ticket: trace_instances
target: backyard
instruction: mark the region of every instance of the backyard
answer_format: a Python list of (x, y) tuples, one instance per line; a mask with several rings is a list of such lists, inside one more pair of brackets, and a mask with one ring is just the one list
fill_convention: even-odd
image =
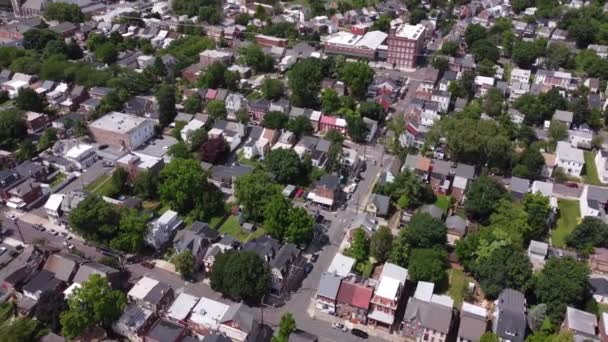
[(107, 191), (107, 187), (111, 186), (111, 183), (109, 181), (111, 176), (106, 174), (107, 175), (103, 175), (92, 182), (85, 187), (85, 190), (88, 192), (99, 195), (104, 195)]
[(435, 205), (443, 210), (445, 214), (449, 208), (451, 202), (451, 198), (450, 196), (442, 195), (438, 195), (436, 200)]
[(236, 216), (230, 215), (226, 220), (218, 229), (221, 234), (227, 234), (238, 240), (243, 243), (247, 241), (252, 240), (261, 236), (264, 235), (264, 229), (260, 227), (253, 232), (247, 232), (242, 230)]
[(463, 301), (467, 291), (468, 285), (470, 280), (462, 270), (452, 269), (448, 270), (449, 276), (449, 281), (448, 294), (454, 301), (455, 307), (460, 307)]
[(583, 177), (584, 182), (588, 184), (595, 185), (601, 185), (599, 180), (597, 171), (593, 152), (589, 151), (584, 152), (585, 165), (584, 167), (585, 171)]
[(579, 201), (575, 200), (567, 200), (559, 199), (558, 204), (560, 213), (556, 227), (552, 232), (551, 237), (553, 246), (558, 247), (565, 247), (565, 239), (573, 230), (579, 222), (580, 216)]

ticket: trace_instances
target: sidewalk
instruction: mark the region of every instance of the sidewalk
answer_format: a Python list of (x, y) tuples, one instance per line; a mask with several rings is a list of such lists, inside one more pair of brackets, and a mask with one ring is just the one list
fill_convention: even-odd
[(47, 219), (49, 218), (43, 218), (31, 213), (25, 213), (12, 211), (8, 214), (12, 214), (20, 220), (24, 222), (32, 225), (39, 224), (43, 226), (48, 229), (53, 229), (61, 233), (61, 232), (70, 233), (65, 227), (58, 225), (54, 224)]
[(312, 299), (309, 304), (307, 310), (308, 315), (312, 318), (327, 322), (331, 324), (336, 323), (340, 323), (344, 324), (347, 328), (351, 329), (356, 328), (366, 332), (371, 336), (383, 339), (389, 341), (397, 342), (401, 342), (407, 339), (403, 336), (398, 335), (389, 333), (388, 331), (381, 328), (376, 329), (375, 327), (367, 325), (360, 324), (356, 324), (338, 317), (317, 310), (314, 304), (314, 299)]

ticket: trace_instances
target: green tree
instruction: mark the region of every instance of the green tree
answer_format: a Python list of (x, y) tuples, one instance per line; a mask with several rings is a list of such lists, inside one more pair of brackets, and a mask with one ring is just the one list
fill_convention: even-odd
[(107, 191), (103, 194), (104, 196), (113, 197), (117, 196), (128, 191), (128, 181), (129, 175), (127, 171), (122, 167), (117, 167), (112, 174), (109, 181), (109, 186)]
[(537, 46), (534, 42), (519, 41), (514, 44), (512, 54), (512, 61), (522, 68), (531, 68), (534, 63), (539, 56), (539, 52)]
[(487, 37), (487, 33), (486, 29), (482, 26), (477, 24), (471, 24), (473, 25), (468, 25), (465, 31), (465, 41), (467, 45), (467, 46), (471, 47), (477, 41), (485, 39)]
[(97, 274), (92, 274), (82, 285), (81, 287), (74, 290), (68, 299), (68, 310), (62, 313), (60, 319), (62, 327), (61, 334), (68, 339), (73, 339), (95, 326), (100, 326), (106, 328), (110, 328), (111, 324), (117, 320), (123, 312), (127, 305), (127, 300), (125, 294), (119, 291), (112, 290), (107, 279)]
[(184, 110), (186, 113), (193, 114), (200, 112), (202, 108), (202, 102), (200, 97), (196, 94), (194, 94), (186, 99), (184, 102)]
[(111, 239), (109, 244), (112, 248), (129, 253), (137, 253), (143, 248), (144, 242), (144, 236), (148, 228), (147, 224), (149, 217), (146, 215), (141, 215), (137, 210), (124, 208), (120, 213), (120, 219), (116, 235)]
[(27, 135), (27, 128), (25, 119), (23, 115), (20, 111), (12, 109), (0, 111), (0, 145), (6, 148), (14, 147), (21, 138)]
[(285, 197), (279, 194), (274, 194), (266, 203), (263, 209), (264, 223), (265, 231), (271, 236), (280, 241), (284, 239), (287, 228), (290, 222), (288, 215), (288, 213), (291, 209), (291, 205), (285, 198)]
[(489, 89), (483, 98), (482, 107), (483, 111), (487, 114), (492, 117), (497, 117), (501, 115), (503, 111), (504, 99), (503, 93), (498, 89), (493, 87)]
[(23, 317), (21, 318), (17, 318), (9, 322), (4, 322), (4, 324), (0, 325), (0, 334), (2, 342), (23, 342), (36, 341), (43, 337), (46, 333), (39, 322), (35, 320)]
[(404, 232), (403, 238), (411, 248), (415, 249), (420, 248), (432, 248), (445, 245), (446, 241), (447, 228), (442, 220), (437, 219), (426, 213), (416, 213), (411, 219), (406, 230)]
[(368, 130), (367, 126), (364, 121), (362, 116), (358, 113), (354, 112), (350, 112), (346, 114), (347, 131), (352, 140), (356, 142), (364, 142), (368, 134)]
[(358, 110), (361, 116), (369, 118), (380, 122), (383, 121), (386, 115), (384, 108), (376, 102), (362, 102), (360, 105)]
[(15, 99), (15, 105), (20, 109), (26, 111), (42, 112), (46, 107), (46, 101), (31, 88), (23, 88), (19, 90)]
[(528, 146), (522, 153), (519, 157), (519, 161), (518, 165), (523, 167), (523, 172), (516, 173), (514, 169), (514, 175), (520, 177), (534, 180), (540, 178), (543, 169), (545, 165), (545, 161), (543, 156), (538, 149), (533, 146)]
[(244, 300), (245, 302), (252, 303), (260, 302), (264, 296), (270, 292), (271, 274), (268, 264), (253, 252), (243, 251), (228, 250), (217, 256), (210, 274), (210, 284), (213, 289), (236, 301)]
[(449, 42), (449, 41), (443, 43), (439, 52), (444, 55), (455, 57), (457, 56), (460, 48), (457, 42)]
[(337, 113), (340, 108), (342, 104), (340, 98), (335, 90), (330, 88), (327, 88), (322, 90), (321, 97), (321, 101), (323, 112), (328, 114), (332, 114)]
[(245, 64), (249, 66), (257, 73), (264, 73), (271, 72), (274, 67), (274, 59), (269, 55), (265, 54), (261, 47), (256, 44), (250, 44), (248, 47), (242, 48), (240, 52)]
[(178, 141), (177, 143), (168, 148), (168, 154), (174, 158), (187, 159), (192, 159), (193, 155), (190, 151), (190, 149), (186, 143), (181, 141)]
[(493, 61), (491, 62), (496, 62), (500, 56), (500, 51), (496, 45), (489, 40), (485, 39), (481, 39), (483, 40), (478, 40), (474, 42), (471, 48), (471, 52), (473, 55), (476, 62), (480, 62), (486, 60)]
[(308, 108), (315, 107), (317, 103), (317, 99), (321, 87), (321, 83), (323, 76), (321, 72), (321, 66), (317, 60), (313, 58), (309, 58), (301, 61), (294, 65), (288, 73), (288, 83), (291, 94), (290, 99), (292, 106)]
[(467, 198), (465, 205), (466, 212), (480, 222), (487, 222), (490, 216), (497, 208), (501, 199), (505, 198), (507, 195), (506, 189), (496, 180), (486, 175), (482, 175), (476, 180), (472, 182), (466, 194)]
[(226, 65), (220, 62), (216, 62), (208, 67), (206, 71), (201, 76), (199, 80), (199, 86), (213, 89), (222, 88), (226, 88), (234, 90), (236, 87), (237, 75), (227, 69)]
[(286, 229), (285, 236), (287, 242), (302, 246), (307, 245), (313, 239), (314, 233), (314, 219), (304, 208), (296, 207), (290, 210), (288, 214), (288, 219), (289, 223)]
[(367, 234), (363, 228), (356, 228), (352, 233), (352, 240), (349, 248), (345, 251), (347, 255), (353, 258), (358, 262), (363, 262), (368, 260), (369, 256), (370, 241), (369, 240)]
[(495, 333), (491, 332), (485, 332), (480, 338), (480, 342), (500, 342), (500, 339)]
[(114, 206), (103, 200), (97, 196), (91, 195), (86, 198), (71, 212), (69, 217), (70, 225), (74, 230), (87, 239), (92, 240), (97, 242), (106, 241), (115, 236), (119, 220), (119, 216), (117, 210)]
[(262, 222), (264, 217), (263, 210), (268, 200), (275, 195), (281, 195), (281, 187), (273, 181), (267, 173), (261, 170), (257, 170), (253, 172), (242, 176), (236, 180), (235, 189), (235, 196), (241, 206), (242, 206), (244, 219), (247, 221)]
[(116, 46), (110, 42), (105, 42), (98, 46), (95, 50), (95, 56), (99, 61), (109, 65), (113, 63), (117, 60), (118, 54), (118, 50)]
[(380, 263), (384, 263), (389, 257), (391, 252), (391, 248), (393, 244), (393, 236), (391, 231), (387, 226), (382, 226), (372, 235), (370, 243), (370, 255), (376, 259)]
[(272, 337), (272, 342), (288, 342), (290, 334), (295, 331), (296, 327), (296, 323), (291, 313), (285, 313), (281, 318), (277, 335)]
[(412, 25), (416, 25), (427, 18), (427, 14), (425, 10), (421, 8), (416, 8), (411, 11), (411, 13), (409, 19), (409, 23)]
[(543, 240), (546, 236), (550, 227), (550, 219), (552, 215), (552, 210), (550, 205), (549, 198), (538, 192), (536, 193), (529, 193), (525, 195), (522, 204), (528, 216), (528, 225), (531, 227), (530, 238), (534, 240)]
[(227, 114), (227, 111), (225, 105), (223, 101), (215, 100), (211, 100), (207, 103), (206, 108), (206, 110), (209, 115), (214, 118), (218, 119), (222, 119), (226, 118)]
[(56, 41), (61, 40), (58, 34), (48, 29), (44, 29), (32, 28), (23, 33), (23, 47), (26, 49), (31, 49), (40, 51), (43, 50), (50, 41)]
[(570, 246), (575, 248), (579, 251), (588, 253), (591, 252), (593, 247), (606, 245), (608, 241), (608, 225), (598, 218), (594, 217), (585, 217), (581, 223), (576, 226), (572, 232), (566, 238), (566, 243)]
[(53, 146), (54, 144), (57, 140), (57, 133), (56, 129), (52, 128), (46, 128), (40, 137), (37, 147), (39, 151), (43, 151)]
[[(480, 258), (477, 262), (475, 268), (476, 277), (479, 281), (481, 287), (485, 294), (491, 298), (495, 298), (506, 288), (511, 288), (525, 292), (529, 286), (529, 282), (532, 276), (532, 266), (527, 256), (520, 251), (512, 248), (499, 248), (493, 252), (487, 257)], [(495, 271), (500, 268), (500, 272)]]
[(412, 250), (408, 269), (410, 277), (410, 280), (414, 282), (423, 281), (431, 282), (439, 286), (445, 284), (446, 280), (447, 258), (447, 254), (445, 251), (436, 249), (428, 248), (430, 249), (416, 249)]
[(382, 31), (383, 32), (388, 33), (390, 28), (390, 23), (392, 19), (391, 16), (390, 16), (386, 14), (382, 14), (374, 22), (371, 29), (374, 30)]
[(272, 79), (268, 78), (263, 81), (261, 86), (261, 90), (263, 95), (265, 99), (270, 100), (277, 100), (283, 96), (285, 92), (285, 88), (283, 82), (277, 79)]
[(248, 25), (251, 20), (252, 19), (250, 15), (246, 13), (240, 13), (235, 16), (235, 23), (239, 25), (246, 26)]
[(448, 69), (449, 69), (449, 63), (448, 59), (438, 56), (434, 56), (431, 61), (431, 65), (436, 69), (442, 72)]
[(177, 114), (176, 106), (176, 90), (174, 85), (169, 84), (165, 83), (160, 86), (157, 90), (155, 96), (158, 103), (159, 117), (159, 122), (162, 127), (166, 127), (173, 122)]
[(311, 123), (309, 119), (303, 116), (299, 116), (290, 119), (287, 124), (287, 129), (293, 133), (299, 138), (305, 135), (311, 135), (314, 130)]
[(152, 172), (148, 171), (140, 171), (137, 175), (133, 181), (133, 190), (137, 196), (143, 199), (149, 200), (154, 199), (158, 197), (158, 176)]
[(44, 17), (49, 20), (53, 20), (61, 22), (66, 22), (79, 23), (84, 21), (84, 15), (81, 10), (79, 6), (75, 4), (61, 3), (49, 3), (44, 12)]
[(405, 209), (414, 209), (426, 203), (433, 203), (435, 200), (432, 190), (428, 185), (422, 183), (419, 177), (409, 170), (405, 170), (399, 173), (393, 182), (387, 183), (377, 186), (376, 193), (389, 196), (393, 202), (397, 202), (400, 208)]
[(568, 129), (565, 123), (555, 120), (553, 122), (552, 120), (549, 129), (549, 137), (555, 142), (564, 140), (568, 135)]
[(374, 75), (374, 70), (365, 63), (359, 62), (347, 62), (342, 66), (338, 72), (340, 78), (345, 84), (354, 96), (361, 99), (365, 96), (368, 87), (372, 82)]
[(553, 323), (559, 324), (563, 318), (567, 305), (581, 306), (587, 298), (590, 289), (589, 278), (589, 268), (584, 264), (570, 257), (560, 259), (556, 258), (549, 259), (542, 270), (535, 279), (535, 288), (534, 292), (539, 301), (547, 304), (547, 314)]
[(189, 249), (185, 249), (173, 257), (172, 262), (174, 264), (175, 268), (180, 274), (182, 277), (187, 278), (191, 276), (195, 271), (195, 259), (193, 253)]
[(262, 122), (262, 126), (266, 128), (273, 129), (281, 129), (285, 127), (288, 123), (289, 117), (283, 113), (278, 111), (270, 111), (265, 114)]
[(301, 163), (298, 155), (293, 149), (276, 149), (267, 153), (264, 160), (264, 164), (268, 170), (270, 172), (275, 176), (277, 181), (282, 184), (294, 183), (301, 174)]
[(61, 292), (53, 290), (49, 290), (42, 293), (35, 308), (34, 316), (41, 322), (50, 328), (53, 332), (58, 332), (60, 328), (60, 323), (59, 319), (61, 315), (68, 307), (65, 299), (65, 295)]

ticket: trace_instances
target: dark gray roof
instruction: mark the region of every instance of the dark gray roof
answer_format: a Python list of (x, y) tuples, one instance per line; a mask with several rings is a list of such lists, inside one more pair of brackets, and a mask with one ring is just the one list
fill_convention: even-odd
[(197, 234), (205, 237), (212, 240), (216, 239), (219, 235), (218, 231), (212, 228), (206, 223), (205, 223), (198, 221), (194, 221), (192, 224), (190, 229)]
[(216, 165), (211, 168), (211, 178), (230, 182), (234, 178), (242, 176), (253, 171), (253, 167), (246, 165), (234, 165), (230, 166), (222, 165)]
[(159, 281), (145, 296), (143, 299), (145, 302), (150, 303), (154, 305), (158, 304), (164, 297), (166, 292), (170, 290), (171, 290), (171, 286), (162, 282)]
[(45, 167), (43, 165), (30, 161), (24, 161), (24, 162), (20, 164), (15, 167), (15, 171), (22, 177), (25, 178), (42, 173), (45, 171)]
[(291, 258), (295, 258), (300, 252), (296, 245), (289, 243), (285, 243), (279, 250), (275, 257), (270, 262), (270, 267), (281, 270), (289, 262)]
[(377, 212), (377, 214), (381, 215), (385, 215), (388, 214), (389, 207), (390, 203), (390, 197), (382, 195), (376, 194), (372, 194), (371, 202), (375, 205)]
[(334, 175), (323, 175), (319, 180), (316, 185), (322, 187), (324, 187), (330, 189), (337, 189), (339, 185), (339, 180), (338, 176)]
[(608, 280), (604, 278), (590, 278), (589, 281), (593, 290), (593, 294), (595, 295), (608, 296)]
[(319, 139), (315, 148), (316, 150), (324, 152), (328, 152), (331, 145), (331, 142), (327, 140), (321, 139)]
[(598, 210), (604, 206), (608, 201), (608, 189), (603, 187), (589, 186), (588, 189), (587, 198), (588, 206), (594, 209)]
[(525, 179), (517, 177), (512, 177), (511, 180), (511, 187), (510, 185), (511, 192), (519, 193), (520, 194), (524, 194), (528, 192), (529, 190), (530, 185), (530, 181), (527, 179)]
[(432, 159), (432, 173), (435, 174), (439, 174), (445, 176), (449, 175), (450, 169), (450, 163), (446, 161), (436, 159)]
[(487, 328), (487, 321), (485, 317), (479, 316), (467, 311), (462, 310), (461, 315), (460, 324), (458, 332), (458, 336), (460, 339), (472, 341), (479, 341), (480, 337), (486, 332)]
[(241, 302), (242, 303), (231, 305), (220, 321), (220, 323), (231, 321), (237, 323), (240, 330), (250, 334), (258, 323), (255, 318), (255, 314), (252, 308), (247, 306)]
[(474, 166), (469, 165), (461, 163), (458, 163), (458, 164), (455, 170), (455, 176), (459, 176), (468, 179), (473, 179), (475, 176), (475, 170)]
[(525, 338), (527, 325), (525, 312), (526, 308), (524, 295), (520, 292), (512, 289), (506, 289), (502, 291), (497, 300), (497, 307), (499, 314), (497, 321), (495, 324), (495, 333), (500, 337), (516, 342), (523, 342)]
[(61, 282), (61, 280), (57, 279), (52, 272), (45, 270), (41, 270), (26, 284), (23, 286), (23, 290), (31, 293), (42, 292), (55, 289)]
[(342, 279), (343, 278), (333, 273), (324, 272), (321, 276), (318, 287), (318, 295), (331, 299), (336, 299), (337, 295)]
[(446, 334), (449, 332), (452, 318), (452, 309), (453, 308), (436, 303), (423, 301), (413, 297), (411, 297), (407, 305), (404, 316), (404, 321), (413, 322), (419, 322), (424, 327), (428, 329), (432, 329)]
[(141, 308), (139, 305), (133, 303), (129, 304), (119, 319), (118, 322), (122, 324), (127, 327), (131, 328), (138, 329), (146, 323), (148, 319), (153, 315), (152, 311)]
[(93, 274), (98, 274), (104, 277), (107, 277), (111, 275), (119, 273), (119, 271), (109, 266), (94, 262), (90, 262), (80, 266), (73, 280), (74, 283), (82, 283), (88, 280), (89, 277)]
[(259, 126), (252, 126), (250, 127), (249, 136), (250, 140), (254, 143), (262, 136), (264, 128)]
[(452, 215), (446, 219), (446, 225), (448, 229), (457, 233), (463, 237), (466, 233), (467, 223), (465, 219), (457, 215)]
[[(202, 342), (232, 342), (232, 340), (226, 336), (221, 334), (215, 334), (211, 335), (208, 335), (203, 338)], [(197, 338), (196, 341), (199, 341)], [(196, 340), (192, 340), (193, 342)], [(181, 341), (185, 341), (185, 338), (184, 340)]]
[(443, 209), (442, 209), (437, 206), (433, 204), (430, 204), (420, 207), (419, 212), (422, 213), (426, 213), (430, 215), (435, 218), (440, 219), (442, 218), (444, 212)]
[(161, 319), (154, 325), (152, 329), (148, 332), (147, 337), (151, 338), (157, 341), (166, 341), (170, 342), (172, 341), (176, 341), (178, 337), (182, 335), (184, 328), (181, 326), (175, 323)]
[(242, 251), (250, 251), (255, 253), (263, 259), (267, 260), (272, 259), (276, 256), (278, 252), (281, 247), (280, 243), (275, 239), (267, 235), (265, 235), (253, 240), (249, 241), (242, 245)]

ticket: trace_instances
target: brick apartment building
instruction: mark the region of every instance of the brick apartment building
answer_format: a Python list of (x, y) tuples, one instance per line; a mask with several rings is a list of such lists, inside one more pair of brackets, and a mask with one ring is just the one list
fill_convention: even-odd
[(149, 119), (118, 112), (111, 112), (92, 122), (89, 126), (89, 130), (96, 141), (101, 144), (106, 144), (113, 147), (120, 148), (124, 150), (130, 150), (135, 149), (149, 140), (154, 134), (154, 121)]
[(388, 54), (387, 61), (393, 64), (397, 67), (414, 68), (416, 67), (417, 59), (423, 50), (426, 30), (425, 26), (419, 24), (417, 25), (402, 24), (402, 25), (391, 27), (388, 39)]

